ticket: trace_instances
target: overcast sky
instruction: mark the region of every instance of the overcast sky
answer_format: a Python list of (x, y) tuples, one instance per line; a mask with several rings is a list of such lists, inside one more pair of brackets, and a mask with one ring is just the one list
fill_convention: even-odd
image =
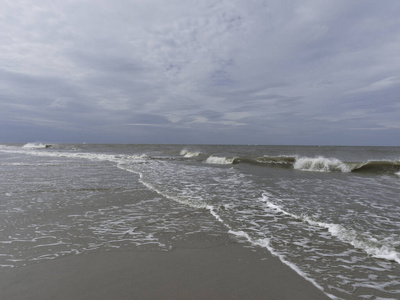
[(400, 0), (298, 0), (209, 0), (62, 0), (1, 0), (0, 11), (0, 142), (35, 142), (160, 143), (372, 145), (400, 145)]

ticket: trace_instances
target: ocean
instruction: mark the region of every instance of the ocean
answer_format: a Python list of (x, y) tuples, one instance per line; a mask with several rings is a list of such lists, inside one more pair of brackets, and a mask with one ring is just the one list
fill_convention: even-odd
[(133, 145), (51, 144), (0, 144), (0, 269), (15, 268), (61, 257), (98, 251), (117, 251), (133, 249), (148, 251), (170, 251), (182, 244), (201, 242), (238, 243), (261, 253), (270, 252), (333, 299), (400, 299), (400, 147), (270, 146), (164, 145)]

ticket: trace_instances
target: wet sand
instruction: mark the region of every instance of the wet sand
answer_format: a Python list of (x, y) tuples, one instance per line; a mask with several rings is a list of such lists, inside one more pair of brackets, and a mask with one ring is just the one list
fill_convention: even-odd
[(277, 257), (261, 255), (239, 245), (224, 245), (210, 247), (178, 248), (170, 252), (119, 251), (84, 254), (66, 257), (22, 267), (0, 271), (0, 299), (16, 300), (81, 299), (113, 300), (118, 299), (208, 299), (302, 299), (306, 300), (317, 299), (329, 299), (325, 294), (281, 262)]

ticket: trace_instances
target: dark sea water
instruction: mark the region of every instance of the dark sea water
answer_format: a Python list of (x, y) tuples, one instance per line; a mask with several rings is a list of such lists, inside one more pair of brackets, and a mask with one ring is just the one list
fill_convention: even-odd
[(307, 146), (220, 146), (56, 144), (49, 146), (34, 143), (23, 145), (0, 145), (0, 268), (12, 268), (69, 255), (98, 251), (137, 249), (168, 252), (183, 243), (201, 241), (236, 242), (261, 253), (267, 250), (334, 299), (400, 299), (400, 147), (329, 147)]

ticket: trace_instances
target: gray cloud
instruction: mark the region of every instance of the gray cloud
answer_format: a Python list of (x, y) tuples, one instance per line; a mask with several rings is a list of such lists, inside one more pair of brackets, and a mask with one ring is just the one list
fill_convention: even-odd
[(36, 140), (62, 142), (230, 143), (283, 144), (373, 144), (397, 145), (400, 132), (399, 114), (400, 70), (400, 2), (393, 0), (379, 2), (371, 0), (345, 1), (332, 0), (282, 1), (275, 0), (263, 1), (193, 1), (171, 0), (167, 5), (161, 0), (141, 1), (46, 1), (31, 3), (20, 0), (4, 0), (0, 14), (0, 115), (1, 120), (0, 141), (8, 142)]

